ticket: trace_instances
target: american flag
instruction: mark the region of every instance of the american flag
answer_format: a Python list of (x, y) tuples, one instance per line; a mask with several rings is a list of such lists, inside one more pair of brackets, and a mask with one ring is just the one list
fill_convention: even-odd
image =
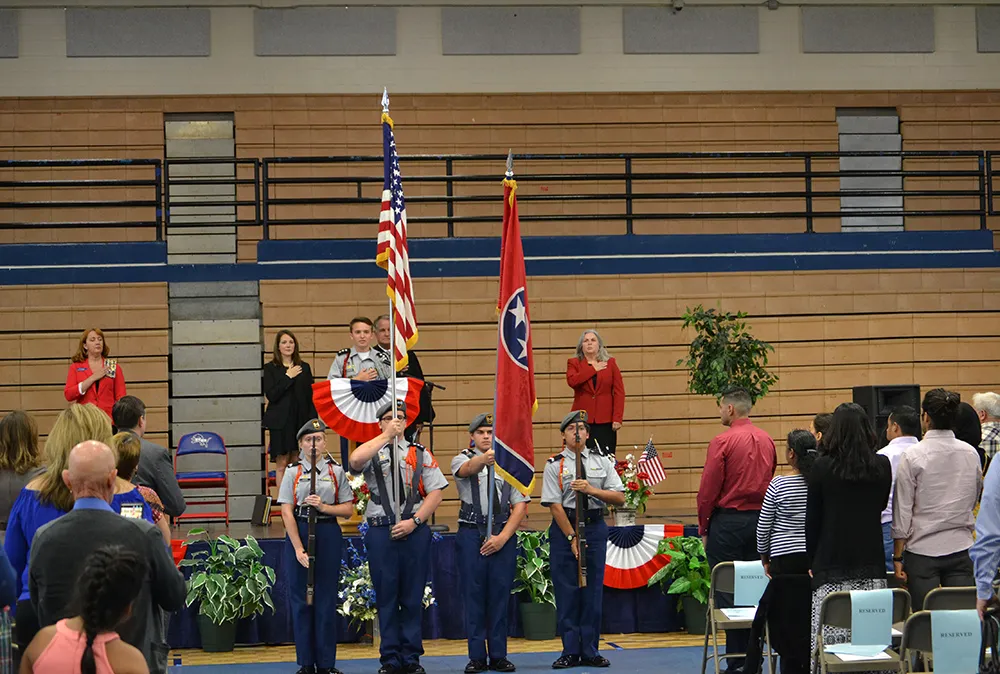
[[(387, 285), (387, 294), (395, 309), (395, 319), (392, 339), (395, 367), (398, 372), (408, 364), (408, 350), (417, 342), (418, 336), (408, 255), (406, 210), (392, 120), (387, 113), (383, 113), (384, 184), (378, 234), (376, 263), (388, 272)], [(383, 104), (387, 106), (388, 98), (384, 97)]]
[(646, 445), (638, 462), (638, 468), (640, 472), (646, 472), (649, 476), (649, 480), (645, 483), (651, 487), (656, 485), (660, 482), (665, 479), (665, 473), (658, 456), (651, 437)]

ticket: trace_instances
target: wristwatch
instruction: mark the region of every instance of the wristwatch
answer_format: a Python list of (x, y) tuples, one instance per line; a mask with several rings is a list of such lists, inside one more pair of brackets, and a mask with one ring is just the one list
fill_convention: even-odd
[(899, 557), (893, 557), (893, 562), (903, 563), (903, 557), (901, 556)]
[(416, 526), (420, 526), (422, 523), (422, 519), (418, 516), (414, 515), (412, 519), (414, 523)]
[(566, 537), (568, 542), (572, 542), (577, 536), (576, 532), (569, 534)]

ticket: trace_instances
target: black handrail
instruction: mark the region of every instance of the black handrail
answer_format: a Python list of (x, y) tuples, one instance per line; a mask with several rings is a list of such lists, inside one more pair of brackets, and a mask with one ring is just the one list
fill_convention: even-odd
[[(55, 190), (57, 197), (49, 199), (12, 198), (0, 202), (0, 210), (16, 214), (41, 210), (53, 210), (84, 209), (95, 218), (113, 209), (132, 208), (149, 209), (152, 218), (136, 220), (127, 217), (113, 220), (83, 219), (61, 221), (49, 220), (0, 222), (0, 229), (7, 230), (15, 229), (32, 230), (102, 228), (130, 228), (153, 227), (156, 241), (163, 241), (163, 215), (160, 195), (163, 187), (162, 160), (144, 159), (63, 159), (41, 160), (0, 160), (0, 170), (6, 169), (15, 173), (12, 179), (0, 180), (0, 189), (29, 190), (46, 189)], [(38, 170), (61, 172), (66, 169), (82, 169), (95, 170), (128, 169), (137, 167), (153, 169), (151, 178), (60, 178), (49, 176), (37, 179), (31, 176)], [(124, 193), (124, 198), (79, 198), (72, 190), (100, 190), (114, 188)], [(136, 198), (129, 188), (149, 188), (148, 197)], [(58, 196), (68, 192), (69, 196)]]
[[(765, 219), (802, 220), (805, 232), (812, 232), (817, 219), (957, 217), (977, 217), (981, 229), (987, 228), (986, 215), (992, 212), (992, 169), (987, 152), (973, 150), (951, 151), (708, 152), (545, 154), (514, 155), (517, 178), (522, 184), (561, 183), (569, 186), (567, 194), (518, 193), (521, 202), (609, 202), (617, 207), (608, 212), (572, 213), (540, 213), (522, 208), (521, 219), (526, 222), (623, 221), (626, 235), (634, 233), (634, 223), (639, 221)], [(377, 155), (277, 157), (262, 159), (262, 219), (266, 220), (265, 239), (275, 226), (316, 224), (336, 226), (371, 224), (375, 217), (367, 212), (356, 216), (344, 211), (346, 207), (381, 203), (381, 192), (363, 190), (383, 183), (381, 172), (317, 170), (316, 165), (382, 166), (383, 158)], [(499, 222), (499, 195), (456, 189), (498, 183), (505, 155), (493, 154), (473, 155), (403, 155), (404, 185), (419, 185), (407, 195), (409, 223), (446, 224), (448, 237), (454, 237), (456, 224)], [(666, 206), (669, 202), (694, 201), (770, 200), (772, 210), (728, 208), (716, 213), (702, 208), (680, 213)], [(845, 198), (897, 197), (901, 205), (891, 208), (862, 204), (860, 209), (817, 207), (817, 200)], [(897, 158), (901, 166), (888, 170), (832, 167), (833, 160), (864, 157)], [(846, 178), (899, 178), (900, 188), (872, 185), (858, 190), (828, 184)], [(280, 208), (296, 206), (332, 209), (320, 216), (301, 217), (282, 214)], [(459, 212), (458, 205), (496, 203), (497, 214)], [(537, 171), (538, 161), (581, 166), (581, 171)], [(744, 161), (791, 163), (785, 171), (779, 166), (738, 170)], [(966, 189), (960, 185), (906, 185), (914, 179), (969, 182)], [(310, 166), (313, 176), (282, 175), (283, 168), (297, 165)], [(909, 205), (906, 199), (958, 199), (957, 203)], [(670, 161), (699, 162), (698, 170), (669, 170)], [(607, 171), (606, 164), (624, 161), (623, 173)], [(288, 189), (310, 188), (311, 196), (289, 195)], [(757, 184), (759, 189), (733, 189), (733, 182)], [(619, 183), (621, 190), (593, 187), (594, 183)], [(956, 166), (922, 167), (921, 163), (934, 160)], [(475, 170), (474, 163), (490, 163), (490, 173)], [(347, 185), (357, 185), (356, 194), (348, 196), (341, 189)], [(428, 186), (441, 185), (443, 194), (428, 194)], [(428, 172), (422, 167), (443, 165), (443, 172)], [(667, 183), (667, 189), (649, 189), (651, 182)], [(721, 181), (729, 181), (716, 192), (706, 188)], [(652, 161), (668, 165), (642, 168), (641, 163)], [(758, 183), (780, 181), (771, 191)], [(682, 187), (695, 181), (702, 183), (699, 190)], [(472, 170), (462, 173), (455, 169), (460, 163)], [(789, 201), (787, 211), (777, 205)], [(801, 182), (801, 189), (787, 184)], [(638, 213), (635, 205), (646, 204)], [(657, 201), (665, 208), (656, 210)]]

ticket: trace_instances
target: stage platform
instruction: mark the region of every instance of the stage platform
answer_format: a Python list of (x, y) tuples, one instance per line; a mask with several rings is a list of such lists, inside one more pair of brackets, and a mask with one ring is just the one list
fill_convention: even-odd
[[(264, 562), (275, 569), (277, 578), (272, 594), (276, 611), (252, 620), (240, 622), (237, 632), (237, 644), (280, 644), (293, 642), (287, 587), (284, 578), (284, 531), (277, 517), (269, 527), (252, 526), (247, 523), (232, 523), (229, 527), (212, 523), (206, 527), (214, 537), (224, 533), (238, 539), (251, 534), (258, 540), (265, 554)], [(460, 589), (455, 533), (453, 524), (451, 531), (436, 534), (431, 545), (430, 578), (437, 602), (424, 612), (423, 633), (425, 639), (464, 639), (464, 604)], [(657, 588), (622, 590), (604, 587), (603, 632), (610, 634), (626, 634), (638, 632), (672, 632), (681, 630), (682, 622), (676, 608), (676, 598), (663, 595)], [(196, 610), (186, 608), (172, 616), (168, 639), (171, 649), (200, 648)], [(509, 608), (510, 636), (522, 636), (517, 598), (512, 596)], [(362, 634), (344, 618), (339, 625), (339, 641), (349, 643), (358, 641)], [(548, 520), (536, 515), (525, 528), (541, 528), (548, 525)], [(175, 530), (175, 538), (182, 538), (184, 533), (199, 525), (187, 523)], [(346, 535), (345, 546), (361, 546), (359, 536)], [(650, 519), (639, 524), (663, 524), (668, 522)], [(697, 529), (687, 524), (685, 534), (694, 535)]]

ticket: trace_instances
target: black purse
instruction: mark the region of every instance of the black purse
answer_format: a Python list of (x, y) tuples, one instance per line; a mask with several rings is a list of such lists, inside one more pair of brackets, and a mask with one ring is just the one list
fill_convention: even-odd
[[(982, 639), (978, 674), (1000, 674), (1000, 621), (995, 610), (988, 610), (982, 622)], [(987, 657), (988, 653), (992, 656), (988, 661)]]

